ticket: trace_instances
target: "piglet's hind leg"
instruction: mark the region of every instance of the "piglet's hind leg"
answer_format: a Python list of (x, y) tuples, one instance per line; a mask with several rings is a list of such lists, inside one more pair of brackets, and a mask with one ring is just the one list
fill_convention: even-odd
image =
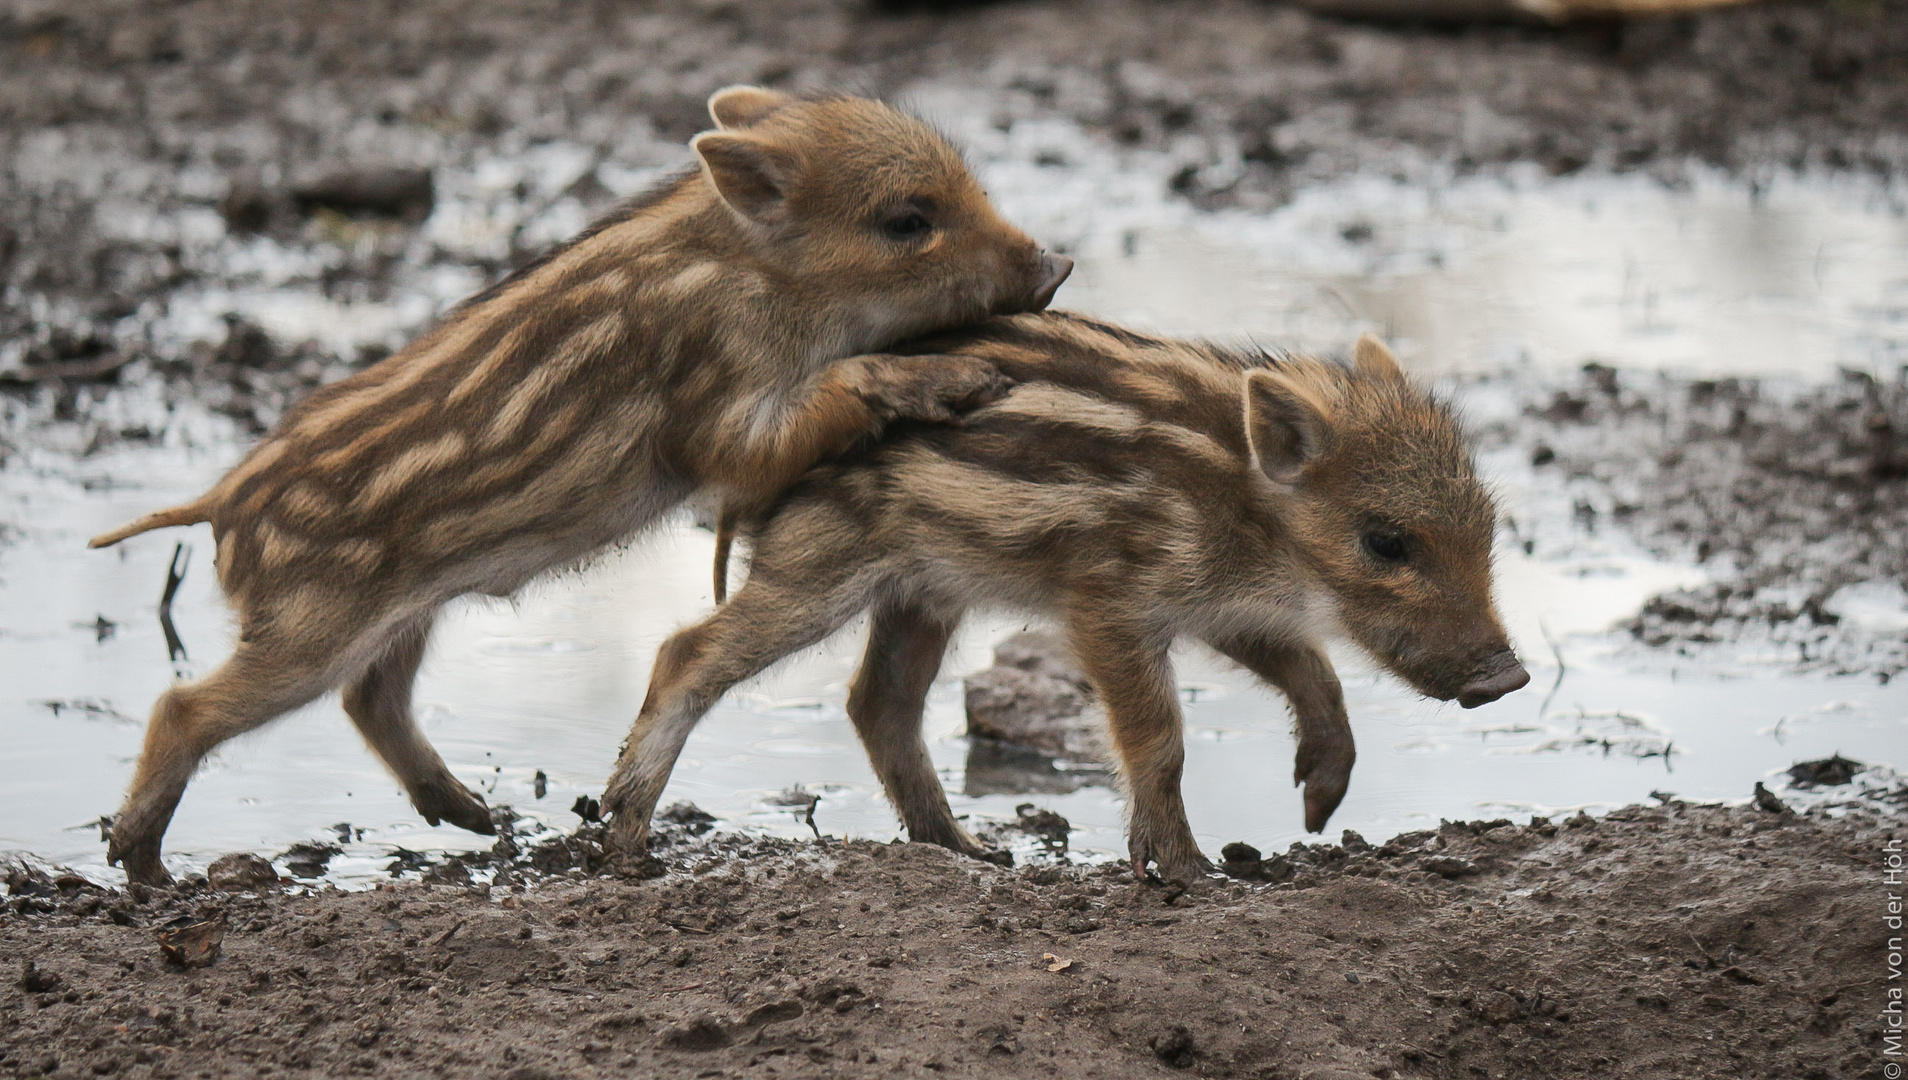
[(748, 584), (708, 619), (673, 636), (659, 651), (646, 700), (622, 752), (604, 796), (604, 809), (612, 814), (613, 835), (619, 849), (632, 853), (646, 849), (650, 818), (691, 730), (704, 714), (731, 688), (789, 655), (832, 634), (866, 603), (863, 591), (853, 587), (837, 561), (833, 574), (823, 569), (830, 560), (817, 560), (814, 573), (785, 586), (764, 585), (758, 568)]
[(343, 706), (365, 740), (402, 783), (419, 813), (434, 826), (442, 820), (479, 834), (494, 834), (494, 826), (484, 801), (457, 781), (417, 726), (412, 714), (412, 694), (415, 677), (425, 651), (431, 621), (427, 618), (395, 634), (387, 651), (370, 665), (343, 693)]
[(124, 865), (130, 881), (158, 885), (171, 881), (160, 860), (162, 838), (190, 779), (206, 754), (222, 743), (305, 704), (329, 689), (334, 681), (327, 659), (265, 640), (242, 641), (231, 659), (200, 682), (171, 689), (159, 699), (147, 728), (143, 747), (130, 792), (113, 825), (107, 861)]
[(992, 854), (957, 824), (921, 734), (925, 700), (955, 626), (911, 605), (883, 605), (875, 611), (864, 659), (851, 688), (847, 708), (877, 774), (914, 842), (936, 844), (976, 858), (989, 859)]

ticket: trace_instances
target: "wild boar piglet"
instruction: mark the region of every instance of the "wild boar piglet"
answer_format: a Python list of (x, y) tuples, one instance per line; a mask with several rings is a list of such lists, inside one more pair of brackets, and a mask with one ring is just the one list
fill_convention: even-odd
[(1206, 866), (1184, 814), (1181, 719), (1168, 649), (1180, 635), (1199, 639), (1282, 690), (1297, 720), (1296, 783), (1304, 785), (1305, 827), (1319, 832), (1346, 793), (1355, 753), (1342, 693), (1321, 638), (1341, 632), (1421, 693), (1474, 708), (1527, 683), (1493, 606), (1491, 564), (1495, 512), (1451, 412), (1412, 383), (1377, 339), (1360, 339), (1351, 366), (1159, 339), (1060, 313), (995, 320), (922, 346), (991, 362), (1020, 384), (957, 428), (920, 428), (816, 469), (768, 511), (742, 522), (753, 549), (746, 583), (726, 605), (662, 646), (647, 698), (604, 799), (622, 844), (637, 849), (680, 748), (698, 718), (731, 686), (873, 609), (867, 653), (849, 692), (848, 711), (911, 838), (979, 855), (983, 849), (955, 823), (920, 733), (925, 696), (961, 614), (977, 606), (1050, 617), (1063, 627), (1105, 706), (1129, 798), (1129, 849), (1134, 869), (1185, 879)]
[(164, 882), (160, 840), (194, 769), (212, 747), (342, 685), (346, 711), (428, 820), (492, 832), (485, 803), (456, 781), (410, 719), (410, 690), (435, 610), (460, 593), (510, 594), (535, 577), (634, 536), (694, 492), (727, 505), (751, 505), (898, 417), (934, 422), (1001, 394), (1005, 380), (982, 357), (868, 355), (910, 335), (1045, 306), (1071, 267), (1000, 218), (955, 149), (918, 120), (874, 101), (845, 97), (802, 99), (742, 86), (710, 98), (716, 128), (692, 141), (698, 164), (462, 306), (406, 350), (308, 397), (204, 497), (95, 539), (99, 547), (156, 527), (211, 521), (221, 585), (240, 615), (241, 636), (233, 658), (201, 682), (171, 690), (157, 703), (127, 801), (114, 823), (109, 854), (135, 881)]

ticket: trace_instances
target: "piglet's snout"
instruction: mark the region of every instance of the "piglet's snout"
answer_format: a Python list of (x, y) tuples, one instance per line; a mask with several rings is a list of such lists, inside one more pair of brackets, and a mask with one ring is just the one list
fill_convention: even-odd
[(1479, 667), (1477, 671), (1459, 692), (1458, 699), (1462, 708), (1471, 709), (1494, 701), (1527, 685), (1530, 680), (1530, 676), (1511, 650), (1506, 649), (1488, 657)]
[(1041, 252), (1038, 280), (1027, 310), (1034, 312), (1042, 311), (1048, 306), (1059, 288), (1069, 276), (1074, 266), (1073, 260), (1065, 256)]

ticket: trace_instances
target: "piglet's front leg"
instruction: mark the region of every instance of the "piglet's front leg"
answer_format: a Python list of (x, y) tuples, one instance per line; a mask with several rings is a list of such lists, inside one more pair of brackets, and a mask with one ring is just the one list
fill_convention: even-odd
[(1273, 643), (1259, 638), (1212, 639), (1209, 644), (1281, 690), (1293, 709), (1299, 741), (1295, 762), (1294, 785), (1304, 785), (1305, 825), (1309, 832), (1321, 832), (1346, 793), (1355, 758), (1355, 746), (1340, 685), (1329, 659), (1316, 646)]
[(1148, 864), (1156, 865), (1161, 878), (1184, 884), (1199, 880), (1210, 868), (1190, 829), (1180, 788), (1184, 758), (1183, 731), (1176, 686), (1166, 651), (1171, 640), (1121, 618), (1080, 613), (1067, 620), (1071, 644), (1106, 708), (1111, 735), (1119, 756), (1129, 799), (1128, 824), (1129, 858), (1137, 876), (1146, 877)]
[[(713, 459), (704, 463), (704, 475), (727, 489), (732, 508), (747, 509), (776, 497), (814, 465), (845, 452), (861, 440), (879, 435), (889, 423), (901, 419), (956, 423), (962, 414), (1004, 398), (1013, 383), (990, 362), (967, 356), (933, 354), (914, 356), (871, 354), (840, 361), (826, 370), (809, 392), (777, 410), (753, 409), (744, 429), (721, 441)], [(770, 420), (758, 419), (763, 410), (771, 413)]]
[(878, 354), (854, 358), (844, 363), (855, 393), (886, 421), (908, 419), (932, 422), (958, 422), (960, 415), (1004, 398), (1014, 383), (988, 360), (956, 354), (929, 354), (913, 356)]

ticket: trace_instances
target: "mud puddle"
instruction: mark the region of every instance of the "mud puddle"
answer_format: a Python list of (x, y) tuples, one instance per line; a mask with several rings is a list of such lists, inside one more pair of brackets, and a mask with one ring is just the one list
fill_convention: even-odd
[[(1163, 159), (1118, 155), (1066, 126), (964, 132), (1006, 212), (1081, 259), (1065, 304), (1154, 329), (1337, 349), (1366, 328), (1387, 333), (1424, 372), (1444, 378), (1474, 417), (1510, 428), (1552, 375), (1594, 359), (1626, 368), (1822, 379), (1841, 366), (1886, 375), (1901, 363), (1908, 312), (1908, 221), (1891, 192), (1838, 183), (1779, 182), (1756, 191), (1716, 179), (1675, 191), (1641, 178), (1471, 179), (1431, 190), (1375, 178), (1319, 186), (1272, 214), (1202, 213), (1168, 197)], [(1531, 689), (1473, 713), (1421, 701), (1347, 655), (1343, 665), (1361, 753), (1353, 789), (1332, 825), (1378, 839), (1445, 819), (1613, 807), (1665, 792), (1689, 798), (1742, 798), (1752, 780), (1837, 752), (1869, 762), (1908, 762), (1908, 686), (1863, 676), (1798, 675), (1749, 655), (1675, 662), (1608, 631), (1660, 592), (1704, 585), (1710, 569), (1653, 556), (1616, 531), (1585, 531), (1566, 493), (1512, 439), (1486, 448), (1508, 518), (1502, 568), (1505, 610), (1535, 679)], [(190, 402), (167, 407), (136, 374), (98, 409), (158, 433), (157, 445), (83, 454), (49, 421), (0, 471), (0, 731), (13, 773), (0, 791), (0, 843), (108, 877), (93, 820), (113, 810), (136, 753), (145, 710), (169, 681), (207, 671), (228, 652), (232, 630), (209, 574), (210, 536), (203, 528), (139, 538), (115, 552), (86, 552), (86, 536), (200, 490), (241, 452), (236, 426)], [(708, 609), (709, 536), (683, 523), (583, 572), (541, 583), (515, 602), (464, 603), (439, 625), (418, 691), (424, 728), (465, 783), (535, 819), (568, 828), (576, 797), (598, 794), (663, 637)], [(457, 829), (425, 827), (331, 702), (325, 701), (222, 750), (193, 785), (168, 838), (178, 868), (197, 868), (228, 850), (276, 853), (311, 837), (344, 842), (329, 871), (342, 884), (382, 879), (394, 850), (464, 850), (485, 846)], [(720, 704), (692, 739), (664, 800), (689, 799), (728, 822), (789, 836), (811, 835), (783, 792), (795, 786), (820, 797), (814, 827), (829, 835), (886, 839), (899, 833), (841, 709), (860, 638), (855, 627)], [(1190, 649), (1179, 662), (1188, 727), (1187, 795), (1192, 824), (1208, 850), (1238, 839), (1272, 851), (1302, 837), (1283, 705), (1272, 693)], [(929, 718), (933, 752), (960, 814), (1006, 821), (1030, 798), (1070, 819), (1076, 853), (1119, 852), (1121, 802), (1097, 776), (970, 769), (958, 680), (1021, 623), (994, 618), (969, 624), (934, 691)], [(379, 344), (429, 315), (419, 304), (325, 301), (294, 273), (245, 289), (180, 300), (159, 338), (204, 336), (192, 325), (234, 313), (286, 340), (322, 336), (326, 353)], [(444, 180), (430, 234), (480, 249), (488, 232), (526, 229), (494, 200), (526, 166), (498, 166), (465, 184)], [(189, 656), (170, 661), (153, 612), (177, 539), (195, 560), (173, 608)], [(559, 196), (538, 205), (532, 235), (580, 224), (583, 208)], [(596, 165), (548, 153), (538, 182), (559, 193)], [(470, 284), (448, 272), (430, 295), (446, 303)], [(1877, 593), (1877, 619), (1899, 618), (1899, 603)]]

